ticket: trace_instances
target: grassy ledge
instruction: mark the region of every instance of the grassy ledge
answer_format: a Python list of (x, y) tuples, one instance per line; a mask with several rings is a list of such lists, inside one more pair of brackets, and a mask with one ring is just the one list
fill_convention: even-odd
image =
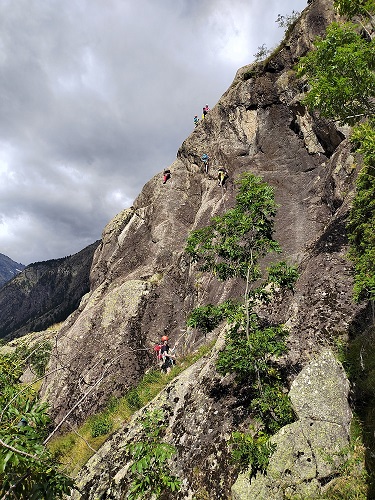
[(111, 398), (106, 408), (102, 411), (89, 417), (81, 426), (51, 440), (48, 446), (51, 452), (54, 453), (69, 475), (75, 477), (83, 466), (108, 438), (115, 431), (130, 420), (133, 414), (149, 402), (170, 382), (184, 370), (211, 351), (216, 341), (203, 346), (193, 353), (178, 359), (178, 364), (174, 366), (170, 373), (166, 374), (157, 369), (153, 369), (146, 373), (137, 386), (131, 389), (121, 398)]

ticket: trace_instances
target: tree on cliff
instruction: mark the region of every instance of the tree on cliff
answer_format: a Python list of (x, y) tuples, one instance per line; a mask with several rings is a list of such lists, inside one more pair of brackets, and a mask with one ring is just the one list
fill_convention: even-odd
[(361, 24), (345, 23), (333, 23), (327, 28), (326, 37), (316, 39), (315, 49), (299, 60), (298, 75), (307, 77), (309, 89), (304, 102), (310, 109), (319, 111), (323, 116), (354, 125), (351, 140), (356, 150), (362, 154), (365, 165), (358, 174), (357, 191), (349, 217), (347, 228), (350, 245), (349, 256), (354, 264), (354, 300), (370, 300), (374, 305), (375, 295), (375, 238), (374, 234), (375, 220), (375, 87), (375, 38), (366, 27), (370, 24), (374, 28), (375, 0), (336, 0), (335, 5), (341, 14), (350, 17), (356, 16)]
[(334, 4), (338, 11), (341, 15), (345, 15), (351, 18), (357, 15), (363, 16), (373, 21), (373, 15), (375, 11), (375, 0), (335, 0)]
[[(257, 313), (258, 306), (270, 303), (282, 290), (292, 289), (297, 276), (297, 270), (283, 262), (271, 265), (264, 273), (260, 265), (261, 259), (271, 252), (281, 252), (280, 245), (273, 238), (274, 217), (277, 207), (274, 198), (273, 188), (254, 175), (247, 173), (239, 180), (239, 190), (234, 207), (222, 215), (212, 218), (209, 226), (192, 231), (187, 240), (186, 251), (200, 271), (211, 272), (221, 281), (240, 277), (245, 283), (244, 297), (237, 301), (227, 301), (218, 305), (209, 304), (192, 310), (187, 322), (188, 326), (202, 328), (209, 332), (225, 318), (229, 324), (225, 347), (219, 355), (217, 365), (218, 371), (224, 374), (229, 372), (234, 373), (239, 381), (247, 384), (253, 397), (250, 406), (253, 415), (261, 420), (263, 429), (256, 439), (250, 443), (251, 451), (247, 448), (248, 457), (251, 457), (253, 470), (265, 468), (268, 460), (264, 460), (264, 451), (271, 452), (271, 448), (264, 447), (264, 438), (292, 420), (293, 415), (275, 359), (286, 351), (286, 329), (280, 325), (267, 324)], [(259, 452), (254, 454), (255, 447)]]

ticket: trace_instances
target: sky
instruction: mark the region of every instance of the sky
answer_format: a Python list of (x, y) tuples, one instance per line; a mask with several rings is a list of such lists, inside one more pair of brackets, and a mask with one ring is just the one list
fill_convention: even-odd
[(58, 0), (0, 0), (0, 252), (24, 265), (74, 254), (100, 238), (105, 225), (120, 211), (131, 206), (145, 183), (175, 160), (178, 148), (193, 129), (193, 116), (201, 113), (204, 104), (213, 107), (232, 82), (237, 69), (254, 61), (254, 55), (262, 44), (271, 49), (278, 45), (285, 31), (276, 24), (277, 14), (286, 15), (305, 9), (307, 0)]

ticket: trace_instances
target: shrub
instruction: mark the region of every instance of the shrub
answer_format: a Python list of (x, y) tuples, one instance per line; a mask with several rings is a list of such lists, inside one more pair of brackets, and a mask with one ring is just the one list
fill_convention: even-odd
[(269, 437), (267, 434), (260, 432), (255, 436), (250, 433), (233, 432), (231, 437), (232, 453), (233, 460), (239, 467), (240, 471), (246, 471), (250, 464), (250, 478), (254, 477), (259, 472), (264, 474), (268, 466), (270, 457), (276, 448), (276, 444), (270, 442)]
[(108, 414), (98, 414), (100, 415), (96, 415), (92, 422), (92, 426), (91, 430), (92, 436), (93, 438), (105, 435), (109, 433), (112, 429), (113, 425), (113, 422), (111, 418)]
[(133, 388), (126, 395), (126, 400), (128, 405), (131, 410), (137, 410), (141, 408), (143, 404), (140, 397), (138, 392), (137, 389)]
[(128, 444), (126, 448), (130, 453), (133, 463), (130, 469), (131, 483), (128, 499), (160, 498), (163, 493), (168, 492), (174, 492), (179, 490), (181, 485), (181, 481), (169, 472), (168, 461), (177, 452), (173, 446), (161, 441), (161, 436), (165, 428), (164, 422), (164, 415), (162, 410), (155, 410), (146, 413), (141, 422), (143, 429), (143, 435), (139, 441)]

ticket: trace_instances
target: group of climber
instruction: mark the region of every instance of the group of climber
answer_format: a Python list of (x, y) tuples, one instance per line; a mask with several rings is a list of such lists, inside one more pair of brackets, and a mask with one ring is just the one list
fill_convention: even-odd
[[(229, 176), (228, 172), (225, 168), (220, 166), (219, 168), (218, 166), (217, 174), (218, 186), (223, 187), (225, 186), (225, 183)], [(203, 168), (205, 173), (208, 174), (210, 158), (205, 152), (201, 157), (201, 160), (203, 164)], [(171, 173), (169, 169), (165, 169), (163, 172), (163, 184), (167, 184), (166, 183), (171, 177)]]
[(175, 357), (172, 353), (173, 349), (171, 349), (168, 343), (168, 336), (162, 336), (160, 342), (154, 346), (154, 350), (156, 354), (156, 358), (161, 370), (166, 373), (169, 373), (172, 367), (175, 363)]
[[(218, 186), (224, 188), (226, 181), (229, 177), (227, 170), (223, 167), (219, 166), (217, 170), (217, 174)], [(204, 173), (208, 174), (210, 162), (210, 156), (206, 153), (202, 153), (201, 160), (203, 164)], [(163, 185), (171, 178), (171, 173), (169, 169), (165, 169), (163, 172)], [(209, 106), (207, 105), (203, 107), (202, 119), (204, 119), (210, 110)], [(194, 117), (194, 123), (196, 127), (199, 123), (199, 119), (196, 114)]]
[[(207, 104), (204, 108), (203, 106), (202, 117), (203, 120), (206, 116), (210, 110), (209, 106)], [(194, 122), (195, 128), (199, 123), (199, 119), (197, 115), (195, 115), (193, 120)]]

